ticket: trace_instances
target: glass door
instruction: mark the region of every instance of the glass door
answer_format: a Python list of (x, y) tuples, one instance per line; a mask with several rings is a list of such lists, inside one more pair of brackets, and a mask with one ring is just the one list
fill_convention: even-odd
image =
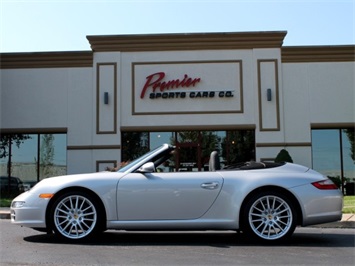
[(176, 132), (175, 137), (175, 144), (177, 148), (176, 161), (176, 171), (202, 171), (201, 156), (201, 135), (199, 131), (183, 131), (181, 132)]

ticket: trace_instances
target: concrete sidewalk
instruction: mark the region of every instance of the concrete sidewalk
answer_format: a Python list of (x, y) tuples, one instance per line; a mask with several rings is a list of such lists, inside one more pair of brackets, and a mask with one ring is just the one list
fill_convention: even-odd
[(341, 222), (342, 221), (355, 221), (355, 214), (343, 214)]
[[(355, 214), (343, 214), (342, 219), (342, 220), (338, 222), (324, 224), (316, 225), (314, 226), (318, 227), (337, 228), (355, 228)], [(10, 219), (10, 209), (8, 208), (0, 208), (0, 219)]]

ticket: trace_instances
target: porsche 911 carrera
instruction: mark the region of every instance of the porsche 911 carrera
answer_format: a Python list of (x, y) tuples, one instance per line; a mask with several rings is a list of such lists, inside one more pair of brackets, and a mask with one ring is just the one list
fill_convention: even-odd
[(210, 155), (209, 171), (198, 172), (173, 170), (165, 167), (172, 159), (175, 147), (165, 143), (114, 172), (109, 171), (53, 177), (44, 179), (29, 190), (16, 197), (11, 204), (11, 224), (23, 226), (50, 233), (58, 237), (73, 241), (79, 241), (98, 236), (106, 230), (183, 230), (231, 230), (240, 231), (256, 239), (272, 242), (283, 240), (291, 236), (297, 226), (306, 226), (337, 221), (342, 217), (343, 196), (340, 190), (330, 179), (307, 167), (290, 163), (246, 162), (219, 168), (219, 156), (215, 151)]

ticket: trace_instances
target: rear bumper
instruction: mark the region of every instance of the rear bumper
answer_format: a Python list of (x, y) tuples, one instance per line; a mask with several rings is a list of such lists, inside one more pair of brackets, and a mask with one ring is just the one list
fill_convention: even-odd
[(302, 211), (302, 221), (301, 225), (305, 226), (326, 223), (334, 222), (342, 220), (343, 196), (340, 190), (320, 190), (316, 188), (311, 185), (307, 185), (291, 189), (300, 197), (298, 198)]
[(306, 226), (319, 224), (335, 222), (341, 221), (342, 217), (342, 213), (337, 212), (335, 213), (329, 213), (312, 216), (308, 216), (307, 219), (304, 220), (302, 226)]

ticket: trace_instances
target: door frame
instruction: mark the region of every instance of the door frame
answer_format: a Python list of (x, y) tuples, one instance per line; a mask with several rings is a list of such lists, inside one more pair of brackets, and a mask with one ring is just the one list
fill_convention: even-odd
[(197, 152), (196, 157), (197, 167), (199, 172), (201, 171), (203, 166), (202, 165), (201, 159), (202, 155), (202, 136), (201, 131), (197, 130), (195, 131), (199, 133), (198, 134), (197, 142), (179, 142), (178, 138), (178, 134), (181, 132), (185, 132), (183, 131), (176, 131), (175, 134), (175, 143), (177, 150), (176, 162), (174, 163), (177, 171), (180, 165), (180, 150), (186, 148), (197, 148)]

